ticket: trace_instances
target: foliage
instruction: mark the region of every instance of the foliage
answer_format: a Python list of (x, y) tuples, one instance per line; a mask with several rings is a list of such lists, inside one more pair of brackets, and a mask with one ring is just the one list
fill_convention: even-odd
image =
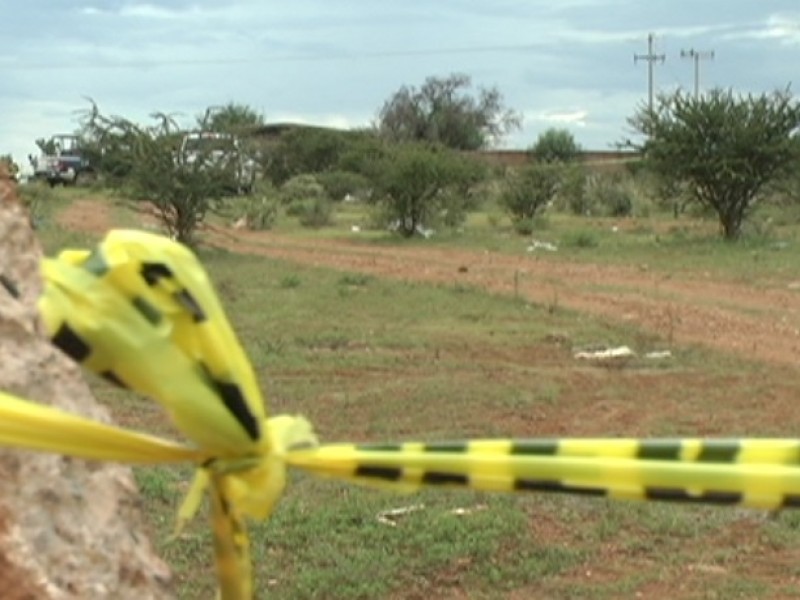
[(634, 206), (634, 196), (631, 188), (621, 176), (616, 174), (599, 174), (589, 179), (586, 191), (586, 205), (603, 216), (618, 217), (630, 216), (633, 212)]
[(229, 101), (225, 106), (208, 107), (203, 116), (197, 119), (197, 125), (201, 130), (235, 134), (240, 135), (251, 133), (257, 128), (264, 125), (264, 117), (250, 106)]
[(179, 151), (182, 133), (169, 115), (162, 113), (153, 113), (154, 125), (143, 126), (121, 117), (111, 117), (101, 114), (96, 104), (92, 103), (92, 108), (83, 115), (82, 128), (88, 145), (96, 156), (109, 157), (100, 161), (100, 168), (108, 183), (125, 196), (137, 202), (149, 202), (154, 208), (157, 216), (169, 235), (186, 245), (193, 245), (196, 228), (204, 219), (213, 202), (223, 196), (226, 177), (223, 167), (201, 156), (189, 165), (180, 161)]
[(283, 184), (280, 189), (280, 194), (281, 202), (285, 205), (291, 205), (299, 201), (314, 200), (321, 198), (328, 198), (325, 189), (318, 181), (316, 176), (312, 174), (302, 174), (294, 177)]
[(469, 76), (455, 73), (445, 77), (428, 77), (420, 88), (403, 86), (385, 102), (378, 115), (378, 131), (386, 138), (392, 141), (423, 141), (441, 144), (450, 148), (462, 150), (474, 150), (488, 146), (506, 134), (521, 127), (521, 116), (505, 107), (502, 96), (497, 88), (479, 88), (476, 96), (470, 94), (471, 80)]
[(598, 246), (599, 242), (595, 233), (590, 230), (580, 230), (570, 232), (562, 238), (561, 242), (564, 247), (581, 248), (594, 248)]
[(376, 174), (375, 168), (390, 150), (386, 141), (377, 135), (374, 130), (361, 130), (350, 132), (346, 139), (346, 143), (338, 158), (336, 169), (360, 174), (372, 180)]
[(585, 216), (591, 214), (591, 203), (587, 193), (587, 173), (585, 168), (576, 162), (568, 165), (564, 165), (561, 171), (560, 184), (558, 187), (556, 201), (560, 209), (567, 210), (573, 214)]
[(244, 219), (248, 228), (254, 230), (264, 230), (271, 229), (278, 217), (280, 204), (278, 192), (270, 185), (260, 182), (254, 194), (236, 199), (234, 203), (236, 221)]
[(318, 181), (332, 200), (338, 201), (343, 199), (349, 195), (353, 196), (368, 190), (370, 186), (369, 180), (362, 174), (349, 171), (336, 170), (319, 173), (316, 177)]
[(370, 155), (361, 148), (364, 143), (369, 143), (369, 138), (376, 138), (372, 134), (355, 131), (344, 131), (314, 127), (295, 127), (283, 133), (276, 144), (265, 151), (263, 168), (265, 173), (276, 185), (280, 185), (290, 178), (303, 173), (320, 173), (333, 170), (340, 170), (360, 172), (359, 168), (352, 166), (359, 161), (350, 158), (345, 163), (344, 158), (355, 153), (359, 158)]
[(641, 147), (650, 168), (665, 177), (687, 182), (693, 199), (717, 212), (724, 238), (731, 240), (738, 237), (744, 220), (757, 204), (766, 185), (779, 177), (800, 160), (800, 142), (797, 137), (797, 129), (800, 124), (800, 104), (794, 101), (788, 90), (757, 96), (734, 96), (732, 91), (716, 89), (698, 98), (682, 91), (660, 97), (658, 107), (651, 111), (643, 105), (629, 121), (634, 129), (648, 137)]
[(550, 128), (538, 136), (537, 141), (529, 148), (529, 152), (535, 156), (537, 161), (549, 163), (554, 162), (570, 162), (575, 161), (578, 157), (581, 149), (571, 133), (565, 129)]
[(561, 178), (561, 170), (557, 165), (547, 164), (532, 164), (512, 172), (507, 177), (499, 201), (509, 214), (518, 231), (524, 234), (528, 234), (532, 228), (534, 218), (553, 200)]
[(447, 224), (457, 224), (464, 216), (470, 187), (479, 182), (484, 174), (482, 168), (473, 161), (444, 147), (418, 143), (403, 143), (393, 146), (389, 152), (375, 163), (373, 183), (375, 187), (374, 198), (383, 207), (385, 220), (405, 237), (411, 237), (423, 227), (428, 227), (444, 219)]
[(304, 174), (292, 178), (283, 185), (280, 191), (281, 202), (286, 206), (286, 213), (290, 216), (298, 217), (301, 225), (305, 227), (317, 228), (329, 225), (332, 221), (333, 206), (329, 197), (324, 188), (318, 181), (316, 175)]
[(291, 205), (292, 213), (298, 217), (299, 222), (303, 227), (316, 228), (320, 228), (329, 225), (333, 222), (333, 205), (329, 198), (323, 196), (296, 202)]
[(36, 145), (42, 153), (48, 155), (52, 155), (56, 153), (56, 143), (54, 139), (39, 138), (34, 141)]

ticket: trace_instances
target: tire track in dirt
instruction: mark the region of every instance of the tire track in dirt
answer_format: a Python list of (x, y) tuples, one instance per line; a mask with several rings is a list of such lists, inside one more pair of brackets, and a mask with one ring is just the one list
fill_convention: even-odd
[[(603, 265), (569, 262), (538, 255), (516, 256), (476, 250), (424, 247), (384, 247), (330, 239), (302, 239), (265, 232), (236, 231), (218, 227), (207, 227), (203, 233), (207, 243), (232, 251), (264, 256), (302, 264), (364, 273), (398, 280), (470, 285), (496, 293), (520, 296), (538, 304), (554, 305), (637, 326), (679, 344), (696, 344), (734, 353), (746, 358), (784, 365), (796, 365), (800, 356), (800, 292), (781, 288), (764, 289), (742, 283), (714, 280), (699, 273), (681, 277), (646, 271), (633, 266)], [(71, 229), (101, 233), (113, 225), (110, 212), (95, 201), (75, 201), (59, 217), (59, 222)]]

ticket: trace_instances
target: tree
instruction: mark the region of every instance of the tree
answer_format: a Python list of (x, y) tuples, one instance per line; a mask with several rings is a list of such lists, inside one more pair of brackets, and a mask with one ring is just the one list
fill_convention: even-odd
[(535, 156), (536, 160), (543, 162), (560, 162), (565, 163), (574, 161), (577, 159), (581, 149), (570, 132), (565, 129), (550, 128), (538, 136), (537, 140), (533, 146), (529, 149), (529, 153)]
[(514, 172), (510, 173), (504, 183), (500, 198), (500, 202), (509, 214), (515, 227), (520, 233), (529, 234), (533, 228), (533, 220), (554, 198), (562, 176), (562, 172), (558, 165), (550, 164), (538, 164), (534, 163)]
[(481, 179), (484, 171), (475, 163), (444, 147), (418, 143), (402, 143), (391, 147), (387, 154), (379, 159), (373, 172), (374, 198), (383, 205), (387, 221), (396, 227), (398, 232), (405, 237), (409, 237), (420, 231), (423, 226), (429, 226), (443, 219), (453, 224), (452, 214), (464, 206), (467, 198), (467, 189)]
[(692, 198), (717, 212), (724, 238), (732, 241), (738, 237), (744, 220), (756, 206), (766, 185), (781, 176), (800, 159), (800, 144), (796, 131), (800, 124), (800, 105), (794, 101), (788, 90), (754, 96), (734, 96), (732, 91), (717, 89), (699, 97), (680, 91), (659, 98), (658, 107), (652, 111), (643, 105), (629, 121), (635, 130), (647, 137), (642, 145), (629, 144), (643, 151), (647, 165), (663, 177), (686, 183)]
[(55, 140), (51, 139), (39, 138), (35, 140), (35, 143), (39, 149), (42, 153), (47, 155), (51, 155), (55, 154), (57, 150)]
[(107, 182), (125, 196), (137, 202), (149, 202), (155, 209), (158, 217), (170, 236), (187, 245), (192, 245), (197, 227), (204, 219), (214, 200), (223, 197), (226, 173), (222, 171), (225, 167), (203, 156), (188, 165), (181, 161), (179, 149), (184, 133), (177, 126), (171, 116), (164, 113), (153, 113), (154, 125), (142, 126), (121, 117), (109, 117), (102, 114), (93, 102), (92, 108), (84, 114), (82, 129), (95, 154), (102, 157), (113, 156), (113, 172), (104, 160), (100, 163)]
[(262, 115), (247, 105), (230, 102), (226, 105), (208, 107), (203, 116), (197, 119), (198, 127), (203, 130), (241, 135), (249, 133), (255, 129), (264, 125), (264, 119)]
[(362, 174), (366, 165), (371, 165), (374, 157), (379, 151), (382, 143), (372, 131), (346, 131), (314, 127), (299, 126), (283, 133), (276, 145), (264, 152), (264, 172), (274, 184), (280, 185), (294, 176), (311, 173), (317, 174), (332, 171), (348, 171)]
[(464, 74), (452, 74), (446, 77), (428, 77), (420, 88), (403, 86), (385, 102), (378, 115), (378, 131), (391, 141), (425, 141), (460, 150), (474, 150), (488, 146), (509, 132), (520, 128), (521, 116), (504, 106), (502, 96), (496, 87), (477, 89), (477, 96), (470, 95), (471, 78)]

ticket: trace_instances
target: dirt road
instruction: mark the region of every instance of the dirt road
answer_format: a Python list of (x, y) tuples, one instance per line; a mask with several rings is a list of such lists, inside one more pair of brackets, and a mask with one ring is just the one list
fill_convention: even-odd
[[(204, 233), (211, 244), (233, 251), (261, 255), (299, 263), (357, 272), (396, 279), (476, 286), (495, 293), (516, 294), (537, 303), (567, 308), (638, 326), (676, 344), (696, 344), (732, 352), (757, 360), (786, 365), (796, 364), (800, 358), (800, 292), (787, 288), (763, 289), (743, 283), (715, 281), (701, 274), (679, 278), (645, 270), (635, 266), (614, 266), (565, 262), (540, 255), (510, 256), (486, 251), (396, 246), (386, 247), (325, 239), (300, 239), (267, 232), (253, 232), (211, 228)], [(77, 201), (61, 214), (60, 222), (71, 229), (101, 232), (114, 225), (110, 210), (97, 202)]]

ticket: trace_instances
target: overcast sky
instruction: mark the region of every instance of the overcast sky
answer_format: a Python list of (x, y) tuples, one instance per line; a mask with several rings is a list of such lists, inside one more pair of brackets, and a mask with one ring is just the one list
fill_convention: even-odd
[(274, 0), (152, 0), (0, 0), (0, 153), (12, 152), (20, 164), (35, 148), (34, 139), (76, 129), (76, 111), (89, 106), (83, 97), (95, 98), (102, 111), (144, 122), (152, 111), (177, 112), (187, 125), (208, 106), (234, 101), (250, 105), (271, 121), (294, 121), (342, 127), (365, 126), (373, 120), (383, 102), (403, 84), (420, 85), (428, 75), (469, 74), (475, 85), (498, 86), (508, 105), (524, 115), (523, 130), (504, 140), (503, 147), (528, 147), (548, 126), (567, 127), (586, 149), (606, 149), (626, 135), (626, 118), (647, 95), (647, 63), (634, 64), (633, 55), (647, 53), (647, 32), (656, 33), (656, 53), (666, 54), (666, 62), (654, 67), (657, 90), (693, 87), (693, 61), (680, 58), (681, 50), (715, 51), (715, 59), (701, 61), (701, 84), (758, 93), (784, 87), (800, 76), (800, 0), (544, 0), (294, 0), (285, 3)]

